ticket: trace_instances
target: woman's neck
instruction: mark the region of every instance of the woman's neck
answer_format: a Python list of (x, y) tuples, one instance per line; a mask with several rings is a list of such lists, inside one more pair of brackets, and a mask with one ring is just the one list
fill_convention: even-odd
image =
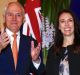
[(63, 47), (67, 47), (68, 45), (72, 45), (74, 40), (74, 36), (66, 36), (68, 37), (64, 37), (63, 42)]

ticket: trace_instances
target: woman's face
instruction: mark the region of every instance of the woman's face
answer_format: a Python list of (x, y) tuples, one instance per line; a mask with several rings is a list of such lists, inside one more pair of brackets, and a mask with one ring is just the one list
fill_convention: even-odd
[(65, 36), (70, 36), (74, 34), (74, 22), (73, 18), (70, 13), (62, 13), (59, 18), (59, 28), (61, 31), (64, 37)]

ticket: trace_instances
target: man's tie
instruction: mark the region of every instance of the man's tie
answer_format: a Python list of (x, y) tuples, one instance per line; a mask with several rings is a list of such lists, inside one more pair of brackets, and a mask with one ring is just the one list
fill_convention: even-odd
[(12, 51), (14, 60), (15, 70), (16, 68), (18, 55), (17, 44), (17, 38), (16, 40), (17, 36), (14, 32), (13, 38), (14, 37), (12, 48)]

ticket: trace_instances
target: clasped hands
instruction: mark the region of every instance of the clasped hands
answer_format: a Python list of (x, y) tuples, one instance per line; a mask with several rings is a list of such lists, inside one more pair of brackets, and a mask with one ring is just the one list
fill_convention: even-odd
[[(36, 63), (40, 62), (39, 56), (41, 48), (41, 46), (39, 42), (37, 46), (38, 47), (34, 47), (34, 41), (31, 41), (31, 53), (32, 61), (35, 61)], [(6, 49), (6, 47), (10, 42), (9, 38), (7, 34), (4, 30), (1, 30), (0, 39), (0, 54), (1, 52), (5, 47)]]

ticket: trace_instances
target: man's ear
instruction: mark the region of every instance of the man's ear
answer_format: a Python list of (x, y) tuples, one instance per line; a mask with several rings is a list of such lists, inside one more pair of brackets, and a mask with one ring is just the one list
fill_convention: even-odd
[(2, 34), (5, 30), (5, 17), (6, 16), (2, 15), (3, 16), (3, 20), (1, 24), (0, 22), (0, 31)]
[(23, 18), (23, 24), (26, 20), (25, 19), (25, 15)]
[(3, 23), (5, 23), (5, 14), (3, 14)]

